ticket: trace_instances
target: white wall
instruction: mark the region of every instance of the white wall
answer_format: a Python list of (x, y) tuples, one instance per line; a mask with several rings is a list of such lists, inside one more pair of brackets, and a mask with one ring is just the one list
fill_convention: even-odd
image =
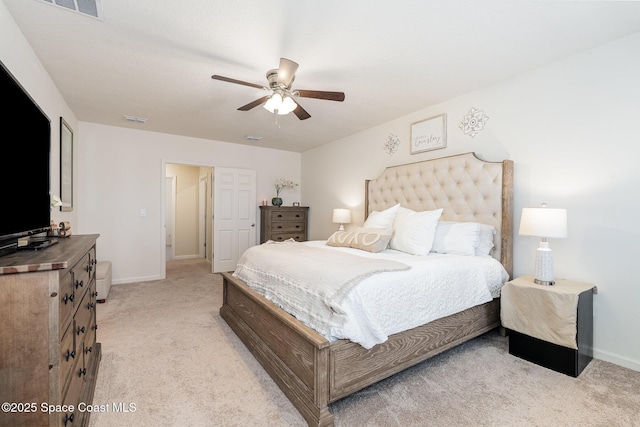
[[(599, 292), (595, 297), (594, 350), (595, 357), (640, 371), (640, 337), (636, 330), (640, 322), (640, 290), (637, 257), (640, 253), (640, 203), (636, 200), (640, 183), (638, 120), (640, 92), (640, 32), (592, 50), (549, 65), (491, 87), (479, 90), (319, 148), (302, 153), (303, 203), (310, 206), (311, 239), (326, 239), (338, 226), (331, 223), (331, 209), (342, 206), (353, 209), (355, 226), (362, 223), (365, 179), (374, 178), (387, 166), (473, 151), (488, 160), (513, 159), (515, 168), (514, 194), (516, 234), (514, 238), (514, 275), (532, 274), (537, 238), (517, 236), (522, 207), (547, 202), (550, 206), (568, 208), (569, 238), (552, 240), (556, 276), (596, 284)], [(448, 148), (415, 155), (409, 155), (409, 131), (411, 123), (442, 113), (448, 114)], [(482, 109), (489, 117), (485, 130), (474, 137), (465, 136), (457, 126), (471, 107)], [(402, 142), (398, 151), (390, 157), (383, 150), (383, 144), (390, 133), (396, 134)]]
[[(24, 37), (4, 3), (0, 1), (0, 59), (9, 70), (50, 119), (51, 127), (51, 194), (60, 195), (60, 170), (59, 166), (60, 158), (60, 116), (64, 118), (74, 131), (77, 130), (77, 119), (68, 106), (39, 60)], [(77, 219), (77, 209), (70, 212), (60, 212), (59, 209), (53, 209), (50, 218), (57, 223), (61, 221), (70, 221), (73, 227)], [(74, 161), (77, 161), (77, 153), (74, 153)], [(77, 180), (77, 176), (74, 176), (74, 187)], [(74, 201), (77, 194), (74, 188)]]
[[(159, 133), (80, 122), (79, 133), (82, 143), (79, 149), (78, 175), (82, 178), (78, 184), (78, 231), (82, 233), (99, 233), (98, 258), (112, 261), (113, 284), (147, 280), (154, 280), (164, 277), (164, 190), (166, 163), (172, 163), (211, 167), (215, 166), (257, 170), (256, 212), (262, 199), (269, 199), (276, 193), (273, 184), (278, 177), (285, 177), (300, 182), (301, 155), (297, 153)], [(140, 209), (146, 209), (146, 216), (140, 217)]]

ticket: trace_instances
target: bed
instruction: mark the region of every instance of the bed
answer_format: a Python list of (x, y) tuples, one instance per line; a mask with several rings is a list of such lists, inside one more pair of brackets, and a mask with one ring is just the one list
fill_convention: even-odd
[[(386, 341), (369, 348), (345, 339), (329, 340), (265, 298), (231, 273), (223, 273), (223, 304), (219, 313), (270, 375), (309, 424), (313, 426), (333, 426), (333, 416), (329, 410), (329, 404), (457, 345), (499, 327), (499, 298), (390, 336)], [(365, 182), (365, 213), (369, 214), (386, 210), (397, 204), (415, 211), (429, 211), (442, 208), (441, 221), (474, 222), (493, 226), (497, 231), (491, 256), (498, 260), (508, 275), (512, 273), (513, 198), (513, 161), (490, 162), (482, 160), (473, 153), (463, 154), (386, 168), (378, 178)]]

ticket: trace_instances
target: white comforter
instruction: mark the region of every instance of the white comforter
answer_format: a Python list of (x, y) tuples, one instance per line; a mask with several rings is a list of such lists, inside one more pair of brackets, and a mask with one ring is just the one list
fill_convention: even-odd
[(264, 274), (270, 268), (264, 264), (259, 267), (261, 271), (255, 272), (255, 264), (247, 268), (250, 264), (243, 256), (234, 274), (255, 290), (330, 340), (348, 339), (368, 348), (385, 341), (391, 335), (458, 312), (489, 301), (500, 294), (500, 288), (508, 279), (508, 274), (495, 258), (432, 254), (425, 256), (416, 256), (389, 249), (375, 254), (355, 249), (326, 246), (325, 241), (310, 241), (303, 244), (331, 251), (339, 251), (361, 257), (393, 261), (412, 267), (405, 270), (382, 272), (363, 278), (344, 295), (337, 299), (320, 298), (313, 292), (301, 292), (299, 287), (303, 284), (297, 283), (283, 271)]

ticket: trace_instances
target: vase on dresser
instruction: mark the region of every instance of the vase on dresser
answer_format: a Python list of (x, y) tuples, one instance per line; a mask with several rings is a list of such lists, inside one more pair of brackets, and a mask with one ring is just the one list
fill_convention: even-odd
[(284, 203), (283, 202), (282, 198), (278, 197), (274, 197), (273, 199), (272, 197), (272, 205), (275, 206), (280, 206)]

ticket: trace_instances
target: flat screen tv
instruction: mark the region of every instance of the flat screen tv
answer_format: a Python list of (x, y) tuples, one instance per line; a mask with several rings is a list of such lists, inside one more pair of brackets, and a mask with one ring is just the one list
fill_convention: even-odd
[(0, 122), (3, 130), (1, 138), (2, 155), (0, 157), (0, 202), (2, 206), (2, 213), (0, 223), (0, 250), (15, 247), (20, 237), (35, 235), (47, 230), (50, 223), (50, 170), (51, 132), (49, 119), (4, 64), (0, 61), (0, 92), (5, 109), (0, 114)]

